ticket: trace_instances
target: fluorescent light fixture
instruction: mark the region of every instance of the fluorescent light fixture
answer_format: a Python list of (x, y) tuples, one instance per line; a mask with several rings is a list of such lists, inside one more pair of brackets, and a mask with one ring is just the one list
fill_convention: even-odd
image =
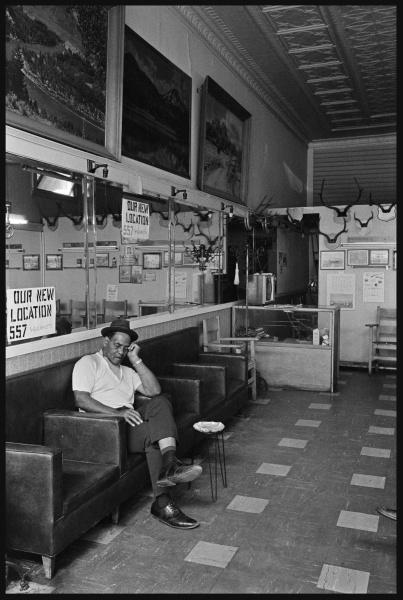
[(74, 188), (75, 182), (61, 179), (46, 175), (41, 175), (38, 181), (37, 185), (37, 189), (67, 196), (72, 197), (74, 196)]
[(28, 220), (22, 215), (11, 213), (9, 215), (9, 223), (12, 225), (19, 225), (28, 224)]

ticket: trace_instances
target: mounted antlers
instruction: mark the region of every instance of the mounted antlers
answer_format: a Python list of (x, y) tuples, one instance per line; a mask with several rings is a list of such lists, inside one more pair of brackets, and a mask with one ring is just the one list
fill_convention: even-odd
[(80, 230), (83, 225), (83, 215), (81, 215), (77, 217), (67, 214), (64, 210), (62, 206), (59, 202), (55, 202), (58, 207), (61, 213), (70, 220), (71, 220), (75, 228), (79, 228)]
[(323, 232), (318, 229), (318, 233), (324, 236), (328, 242), (332, 244), (336, 242), (339, 236), (343, 233), (347, 231), (346, 222), (346, 221), (347, 220), (343, 219), (344, 222), (343, 229), (336, 234), (332, 237), (329, 235)]
[(363, 228), (367, 227), (369, 222), (373, 219), (374, 216), (372, 211), (371, 210), (371, 215), (365, 223), (360, 220), (360, 219), (356, 217), (355, 212), (354, 215), (354, 220), (358, 222), (362, 228)]
[(213, 214), (213, 211), (209, 210), (205, 211), (198, 211), (196, 210), (192, 213), (195, 215), (199, 217), (199, 222), (208, 222), (210, 221)]
[[(169, 218), (169, 214), (168, 210), (165, 214), (164, 212), (155, 210), (151, 207), (150, 208), (150, 215), (154, 213), (158, 214), (164, 221), (167, 221)], [(176, 215), (180, 212), (180, 208), (179, 206), (177, 210), (174, 210), (174, 216), (176, 219)]]
[(273, 196), (267, 199), (266, 194), (262, 199), (259, 204), (254, 210), (255, 213), (261, 213), (268, 208), (269, 205), (271, 204)]
[(199, 229), (199, 233), (198, 234), (194, 234), (196, 238), (197, 237), (201, 236), (204, 237), (206, 239), (211, 247), (214, 247), (220, 236), (218, 236), (213, 239), (209, 238), (206, 234), (200, 231), (200, 227)]
[(358, 188), (358, 195), (356, 199), (355, 203), (351, 203), (346, 206), (342, 209), (341, 209), (336, 206), (331, 205), (327, 205), (323, 200), (323, 194), (325, 179), (322, 180), (321, 189), (319, 193), (319, 197), (321, 202), (324, 206), (333, 210), (336, 212), (336, 216), (344, 218), (346, 217), (349, 210), (353, 205), (358, 203), (361, 197), (363, 189), (360, 186), (356, 178), (354, 176), (354, 180), (357, 184)]
[(390, 213), (393, 207), (396, 206), (396, 202), (389, 204), (389, 207), (384, 209), (382, 205), (380, 203), (378, 206), (382, 213)]

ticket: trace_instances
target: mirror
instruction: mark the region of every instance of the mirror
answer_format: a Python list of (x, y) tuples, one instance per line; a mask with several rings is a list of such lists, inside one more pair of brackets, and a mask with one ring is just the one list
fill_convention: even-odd
[[(55, 288), (56, 300), (56, 327), (58, 335), (64, 335), (76, 330), (95, 327), (119, 316), (130, 318), (196, 305), (216, 302), (214, 279), (216, 272), (225, 269), (224, 261), (225, 255), (222, 216), (221, 212), (177, 202), (172, 198), (162, 199), (145, 195), (139, 196), (125, 192), (121, 185), (102, 179), (70, 172), (64, 169), (12, 155), (6, 155), (6, 220), (9, 226), (6, 230), (6, 286), (7, 290), (51, 286)], [(124, 243), (121, 236), (122, 198), (147, 205), (149, 216), (148, 238), (134, 243)], [(9, 343), (18, 343), (25, 340), (17, 337)]]

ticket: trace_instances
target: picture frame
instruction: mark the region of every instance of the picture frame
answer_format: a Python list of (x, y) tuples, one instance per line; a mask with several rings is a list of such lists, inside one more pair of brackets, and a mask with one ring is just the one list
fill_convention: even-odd
[(102, 267), (109, 267), (109, 253), (97, 253), (96, 256), (96, 266), (97, 268)]
[(366, 249), (348, 249), (347, 252), (347, 266), (367, 266), (369, 259), (369, 251)]
[(125, 24), (124, 33), (123, 96), (122, 123), (122, 155), (178, 175), (190, 180), (191, 114), (192, 86), (192, 78), (170, 61)]
[(320, 251), (320, 269), (325, 270), (345, 270), (345, 250), (338, 250), (336, 251)]
[[(182, 266), (184, 262), (184, 253), (181, 251), (175, 251), (174, 256), (174, 262), (175, 266)], [(167, 250), (168, 251), (164, 251), (164, 264), (163, 262), (164, 267), (167, 267), (169, 262), (169, 251)]]
[[(123, 70), (123, 33), (125, 17), (124, 6), (93, 6), (90, 18), (87, 7), (59, 5), (53, 7), (45, 5), (19, 5), (7, 7), (6, 68), (6, 124), (66, 145), (103, 156), (120, 158), (119, 137), (121, 118), (121, 96), (118, 92)], [(85, 26), (79, 26), (80, 10), (87, 10), (81, 23), (89, 22), (100, 32), (100, 37), (93, 36), (90, 27), (86, 33)], [(40, 38), (41, 61), (28, 43)], [(29, 31), (30, 40), (21, 37), (23, 31)], [(90, 49), (93, 45), (93, 52), (85, 53), (83, 48)], [(56, 81), (54, 73), (59, 73)], [(91, 54), (91, 61), (86, 57)]]
[(141, 266), (133, 265), (131, 267), (131, 275), (130, 282), (134, 284), (139, 284), (143, 283), (143, 270)]
[(130, 283), (131, 279), (131, 265), (120, 265), (119, 268), (119, 283)]
[(243, 204), (246, 203), (249, 161), (249, 147), (251, 114), (245, 109), (210, 77), (208, 75), (203, 83), (202, 92), (199, 143), (199, 155), (197, 177), (197, 184), (200, 190), (228, 200)]
[(45, 266), (46, 270), (63, 270), (63, 255), (61, 254), (46, 254), (45, 259)]
[(385, 266), (389, 264), (389, 249), (369, 249), (369, 265), (376, 266)]
[(193, 256), (185, 252), (183, 255), (183, 266), (197, 266), (197, 263), (193, 260)]
[(162, 269), (162, 261), (161, 252), (143, 252), (142, 259), (142, 263), (143, 269)]
[(145, 271), (143, 275), (143, 281), (156, 281), (156, 272), (154, 271), (148, 272), (150, 271)]
[(30, 270), (40, 270), (40, 255), (38, 254), (27, 254), (23, 255), (23, 270), (27, 271)]

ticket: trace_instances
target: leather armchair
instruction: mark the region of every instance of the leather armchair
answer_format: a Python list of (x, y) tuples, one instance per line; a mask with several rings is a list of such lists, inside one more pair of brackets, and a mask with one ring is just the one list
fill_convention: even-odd
[(46, 577), (51, 578), (54, 572), (55, 558), (66, 546), (94, 525), (107, 514), (112, 512), (119, 500), (109, 493), (112, 483), (118, 480), (122, 466), (124, 453), (122, 447), (125, 442), (124, 420), (118, 417), (91, 415), (82, 416), (70, 411), (50, 411), (45, 417), (45, 445), (6, 442), (6, 507), (7, 545), (12, 548), (41, 555)]

